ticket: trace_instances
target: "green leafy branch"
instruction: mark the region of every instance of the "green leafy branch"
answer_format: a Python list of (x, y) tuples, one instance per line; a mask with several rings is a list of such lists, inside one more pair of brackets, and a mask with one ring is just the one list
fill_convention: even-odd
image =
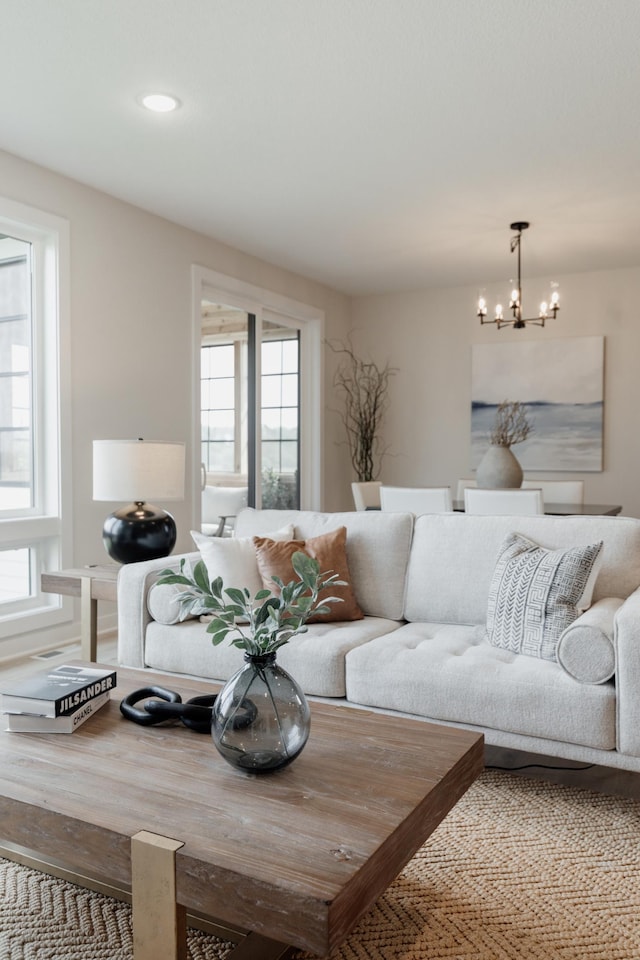
[(318, 561), (298, 550), (292, 556), (292, 566), (299, 580), (284, 584), (278, 576), (272, 579), (280, 591), (277, 596), (267, 589), (259, 590), (253, 598), (247, 588), (224, 587), (221, 576), (209, 582), (205, 561), (198, 561), (190, 574), (185, 572), (186, 559), (182, 557), (178, 572), (168, 569), (161, 571), (157, 584), (177, 584), (186, 588), (175, 597), (184, 614), (212, 613), (213, 617), (206, 630), (212, 635), (212, 643), (216, 646), (230, 635), (238, 634), (230, 640), (233, 645), (245, 650), (250, 655), (259, 656), (274, 652), (294, 636), (307, 631), (306, 623), (312, 615), (329, 613), (331, 603), (342, 602), (342, 598), (331, 596), (320, 599), (319, 594), (329, 587), (346, 585), (337, 574), (321, 573)]

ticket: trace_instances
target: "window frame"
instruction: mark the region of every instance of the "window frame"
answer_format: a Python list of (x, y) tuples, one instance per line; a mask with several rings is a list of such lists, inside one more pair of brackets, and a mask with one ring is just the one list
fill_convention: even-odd
[[(223, 482), (243, 478), (246, 483), (247, 470), (243, 460), (246, 439), (243, 435), (242, 423), (248, 413), (242, 397), (243, 371), (247, 364), (248, 336), (229, 336), (221, 333), (216, 335), (207, 334), (201, 345), (201, 355), (206, 350), (231, 347), (233, 352), (233, 370), (228, 377), (219, 378), (203, 376), (203, 364), (200, 369), (201, 384), (219, 379), (232, 379), (234, 383), (234, 407), (200, 407), (210, 412), (233, 411), (233, 438), (222, 441), (201, 440), (201, 460), (205, 466), (206, 476), (214, 478), (212, 482)], [(282, 336), (283, 323), (279, 323), (279, 331), (263, 330), (261, 345), (263, 351), (266, 343), (295, 343), (296, 364), (294, 374), (296, 378), (296, 403), (265, 406), (263, 390), (261, 393), (260, 444), (262, 461), (265, 445), (277, 444), (279, 451), (278, 460), (282, 462), (282, 445), (291, 442), (296, 444), (296, 461), (295, 474), (299, 474), (300, 430), (301, 411), (300, 398), (300, 325), (283, 325), (290, 330), (290, 336)], [(264, 411), (273, 409), (281, 412), (292, 407), (296, 410), (297, 419), (296, 436), (294, 441), (283, 440), (282, 437), (267, 440), (264, 436)], [(203, 456), (202, 449), (205, 444), (215, 446), (216, 442), (233, 444), (233, 460), (234, 466), (232, 470), (214, 470), (209, 467), (209, 458)], [(261, 373), (261, 388), (269, 377), (277, 378), (281, 383), (284, 377), (290, 375), (292, 371), (281, 371), (274, 373), (265, 373), (264, 368)]]
[(73, 620), (73, 601), (41, 592), (40, 575), (44, 570), (69, 566), (72, 543), (72, 492), (70, 482), (70, 404), (69, 225), (67, 220), (0, 196), (0, 232), (31, 244), (32, 340), (31, 350), (33, 429), (33, 502), (32, 507), (0, 511), (0, 550), (26, 548), (30, 550), (31, 596), (22, 600), (10, 601), (0, 609), (0, 640), (5, 654), (9, 638)]
[[(261, 460), (264, 460), (265, 445), (278, 445), (279, 473), (292, 473), (297, 477), (300, 471), (300, 458), (301, 442), (300, 427), (302, 416), (300, 396), (301, 372), (301, 328), (296, 324), (289, 327), (293, 335), (288, 337), (283, 337), (279, 331), (271, 333), (263, 329), (262, 348), (268, 343), (277, 343), (281, 345), (287, 342), (296, 343), (296, 366), (295, 373), (296, 381), (296, 404), (286, 404), (282, 402), (283, 378), (294, 374), (290, 371), (281, 369), (275, 373), (267, 373), (262, 368), (261, 375), (261, 387), (265, 386), (265, 382), (269, 377), (278, 378), (281, 396), (279, 404), (271, 406), (265, 404), (264, 395), (261, 396), (260, 436), (261, 450)], [(295, 408), (297, 415), (296, 437), (294, 441), (282, 439), (282, 411)], [(267, 439), (264, 435), (264, 417), (267, 410), (279, 410), (280, 428), (280, 434), (278, 439)], [(294, 471), (282, 471), (283, 445), (292, 442), (296, 445), (296, 466)], [(264, 471), (264, 462), (261, 463)]]
[[(200, 372), (201, 302), (206, 299), (240, 309), (255, 316), (257, 337), (262, 338), (262, 321), (286, 322), (299, 328), (300, 422), (299, 426), (300, 492), (300, 509), (321, 510), (323, 465), (323, 401), (324, 353), (323, 349), (325, 316), (324, 311), (295, 299), (195, 264), (192, 268), (192, 341), (193, 375), (192, 407), (193, 449), (200, 453)], [(199, 459), (192, 472), (193, 529), (200, 529), (200, 492), (201, 472)], [(260, 359), (258, 355), (254, 373), (256, 388), (256, 423), (260, 424)], [(257, 475), (261, 472), (260, 430), (254, 440)], [(256, 507), (260, 505), (260, 484), (256, 488)]]
[[(234, 406), (230, 408), (211, 407), (205, 408), (210, 411), (217, 411), (230, 409), (234, 410), (234, 420), (233, 439), (225, 441), (207, 441), (208, 444), (225, 443), (233, 443), (233, 469), (229, 471), (211, 471), (206, 468), (207, 461), (201, 455), (201, 459), (205, 466), (207, 474), (214, 472), (222, 476), (236, 477), (242, 475), (242, 441), (241, 418), (238, 412), (242, 409), (241, 390), (243, 360), (242, 351), (246, 349), (246, 342), (239, 339), (226, 339), (222, 336), (216, 338), (209, 336), (206, 341), (201, 344), (201, 352), (206, 349), (213, 349), (231, 346), (233, 351), (233, 371), (232, 376), (234, 388)], [(219, 378), (203, 378), (201, 366), (201, 383)], [(201, 452), (203, 442), (201, 437)]]

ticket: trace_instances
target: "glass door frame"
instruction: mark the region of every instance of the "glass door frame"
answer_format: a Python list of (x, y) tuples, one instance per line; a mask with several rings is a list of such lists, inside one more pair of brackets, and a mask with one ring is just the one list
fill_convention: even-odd
[[(201, 512), (200, 427), (200, 376), (201, 302), (205, 299), (241, 309), (255, 316), (256, 340), (261, 343), (263, 322), (274, 314), (300, 330), (300, 509), (321, 510), (323, 463), (323, 344), (325, 315), (323, 311), (274, 292), (197, 265), (192, 265), (192, 276), (192, 520), (194, 529), (199, 529)], [(255, 424), (261, 423), (261, 376), (260, 351), (256, 351), (256, 367), (254, 371), (254, 388)], [(261, 431), (256, 429), (254, 439), (256, 477), (261, 476)], [(260, 506), (261, 488), (256, 482), (256, 507)]]

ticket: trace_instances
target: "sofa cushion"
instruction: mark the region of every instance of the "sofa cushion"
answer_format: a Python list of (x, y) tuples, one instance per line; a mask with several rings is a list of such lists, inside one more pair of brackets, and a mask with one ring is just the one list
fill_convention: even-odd
[(346, 659), (347, 698), (354, 703), (399, 711), (445, 722), (461, 723), (523, 735), (611, 750), (616, 747), (616, 704), (614, 683), (585, 685), (575, 682), (557, 663), (520, 655), (489, 645), (483, 637), (484, 628), (476, 626), (427, 623), (408, 623), (390, 634), (349, 652)]
[(549, 660), (556, 661), (558, 641), (563, 632), (590, 603), (593, 590), (593, 572), (603, 546), (602, 542), (563, 550), (548, 550), (527, 538), (512, 532), (505, 539), (499, 551), (489, 591), (486, 627), (486, 635), (490, 644), (513, 652)]
[(353, 589), (364, 615), (401, 621), (403, 615), (405, 579), (413, 528), (413, 516), (409, 514), (398, 514), (375, 512), (318, 513), (309, 511), (256, 510), (248, 507), (237, 516), (236, 536), (271, 535), (269, 531), (289, 522), (295, 524), (296, 539), (315, 537), (344, 525), (347, 531), (346, 550)]
[(481, 624), (485, 622), (489, 588), (500, 544), (509, 533), (517, 532), (549, 549), (562, 549), (603, 540), (602, 562), (594, 588), (593, 601), (608, 597), (628, 597), (640, 583), (640, 519), (627, 517), (579, 516), (562, 517), (546, 516), (516, 517), (460, 514), (423, 515), (416, 518), (408, 570), (405, 615), (407, 620), (456, 623)]
[[(308, 632), (294, 637), (277, 651), (277, 663), (294, 677), (306, 694), (327, 697), (344, 697), (346, 692), (345, 675), (345, 657), (348, 651), (382, 634), (387, 634), (397, 627), (399, 623), (387, 619), (367, 617), (362, 620), (342, 623), (338, 629), (332, 624), (317, 623), (309, 625)], [(228, 640), (214, 647), (205, 625), (196, 620), (191, 620), (172, 626), (152, 622), (147, 626), (145, 652), (145, 666), (157, 670), (225, 681), (244, 665), (244, 652), (236, 647)]]
[(320, 595), (336, 597), (340, 602), (330, 604), (327, 613), (315, 614), (307, 622), (352, 621), (362, 619), (363, 615), (353, 591), (346, 552), (346, 528), (342, 526), (335, 530), (322, 535), (304, 540), (277, 541), (266, 537), (253, 537), (258, 565), (264, 588), (275, 592), (279, 592), (273, 580), (274, 575), (285, 584), (298, 579), (293, 568), (292, 559), (295, 552), (303, 552), (320, 562), (320, 573), (333, 573), (338, 575), (343, 584), (337, 584), (327, 588)]
[(614, 641), (614, 620), (615, 614), (624, 601), (618, 598), (607, 598), (599, 601), (586, 611), (564, 630), (558, 643), (557, 658), (563, 669), (572, 677), (582, 683), (604, 683), (614, 675), (616, 664)]

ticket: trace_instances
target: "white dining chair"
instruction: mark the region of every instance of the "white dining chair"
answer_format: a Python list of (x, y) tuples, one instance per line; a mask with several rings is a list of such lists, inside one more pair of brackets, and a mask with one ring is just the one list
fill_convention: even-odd
[(201, 495), (201, 532), (210, 536), (232, 536), (236, 515), (248, 504), (248, 487), (240, 487), (217, 485), (205, 485)]
[(388, 512), (409, 512), (417, 515), (431, 513), (452, 512), (451, 492), (449, 487), (437, 487), (419, 488), (401, 487), (382, 485), (380, 492), (382, 510)]
[(542, 490), (544, 499), (546, 503), (558, 503), (583, 504), (584, 500), (584, 484), (583, 480), (562, 481), (530, 480), (522, 480), (521, 489), (525, 489), (538, 488)]
[(351, 486), (355, 507), (357, 511), (363, 511), (369, 509), (379, 509), (381, 505), (380, 496), (381, 481), (366, 481), (364, 482), (352, 482)]
[(473, 488), (477, 487), (477, 480), (470, 478), (459, 478), (457, 484), (457, 488), (456, 499), (461, 501), (464, 500), (464, 493), (465, 489), (469, 488)]
[(488, 515), (539, 515), (544, 513), (544, 501), (542, 491), (538, 489), (494, 489), (468, 488), (464, 491), (465, 513)]

